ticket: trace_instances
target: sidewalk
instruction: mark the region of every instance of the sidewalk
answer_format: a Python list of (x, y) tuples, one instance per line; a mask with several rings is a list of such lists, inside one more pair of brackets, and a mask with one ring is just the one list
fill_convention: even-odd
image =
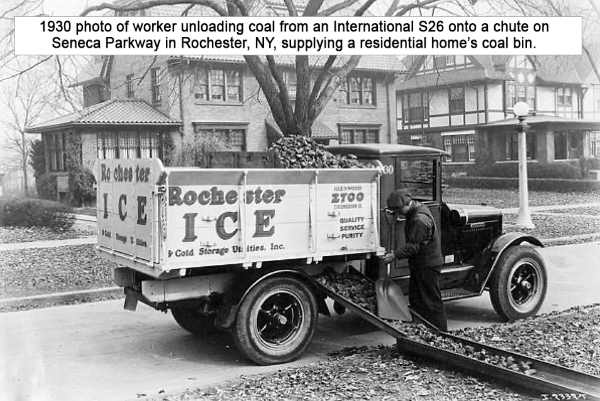
[(50, 248), (64, 246), (84, 245), (91, 244), (96, 244), (97, 240), (97, 236), (93, 235), (95, 236), (90, 236), (70, 239), (58, 240), (28, 241), (30, 242), (1, 243), (0, 244), (0, 251), (8, 251), (25, 249), (36, 248)]

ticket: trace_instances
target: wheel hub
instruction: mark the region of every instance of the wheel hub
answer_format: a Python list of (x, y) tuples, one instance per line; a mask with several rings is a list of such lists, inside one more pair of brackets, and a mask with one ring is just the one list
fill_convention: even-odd
[(298, 298), (293, 294), (285, 292), (279, 292), (266, 298), (262, 304), (256, 322), (258, 335), (264, 344), (270, 346), (278, 346), (291, 340), (297, 333), (304, 317), (302, 306)]
[(509, 287), (509, 301), (514, 308), (524, 312), (537, 302), (537, 300), (541, 293), (540, 280), (541, 271), (540, 273), (536, 264), (526, 260), (522, 260), (513, 266), (510, 274), (508, 283)]

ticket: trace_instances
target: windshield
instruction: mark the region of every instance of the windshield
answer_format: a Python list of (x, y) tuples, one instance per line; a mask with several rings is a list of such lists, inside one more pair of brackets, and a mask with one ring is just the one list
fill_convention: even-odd
[(421, 201), (435, 201), (435, 161), (431, 160), (397, 160), (396, 167), (396, 188), (401, 189), (406, 189), (414, 199)]

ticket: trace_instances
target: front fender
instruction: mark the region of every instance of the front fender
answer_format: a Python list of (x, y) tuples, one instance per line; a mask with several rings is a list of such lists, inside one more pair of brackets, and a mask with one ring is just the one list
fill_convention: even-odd
[(485, 279), (481, 284), (480, 293), (482, 293), (490, 278), (501, 256), (509, 247), (519, 245), (525, 242), (529, 243), (535, 246), (544, 247), (543, 243), (537, 238), (531, 235), (519, 232), (510, 232), (502, 234), (494, 240), (486, 250), (483, 260), (484, 267), (487, 272)]

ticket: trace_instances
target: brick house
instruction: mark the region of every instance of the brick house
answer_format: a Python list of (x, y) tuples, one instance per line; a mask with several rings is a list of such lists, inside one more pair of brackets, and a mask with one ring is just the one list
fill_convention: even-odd
[(577, 160), (582, 157), (600, 157), (600, 121), (589, 119), (584, 112), (585, 98), (591, 94), (579, 76), (574, 65), (578, 60), (572, 57), (482, 56), (421, 56), (405, 58), (408, 68), (406, 79), (397, 85), (398, 134), (400, 143), (428, 144), (444, 149), (450, 153), (449, 163), (458, 165), (473, 164), (478, 158), (497, 163), (509, 163), (518, 160), (516, 122), (511, 107), (520, 100), (529, 103), (531, 116), (527, 120), (528, 126), (528, 158), (533, 162), (550, 163), (556, 160)]

